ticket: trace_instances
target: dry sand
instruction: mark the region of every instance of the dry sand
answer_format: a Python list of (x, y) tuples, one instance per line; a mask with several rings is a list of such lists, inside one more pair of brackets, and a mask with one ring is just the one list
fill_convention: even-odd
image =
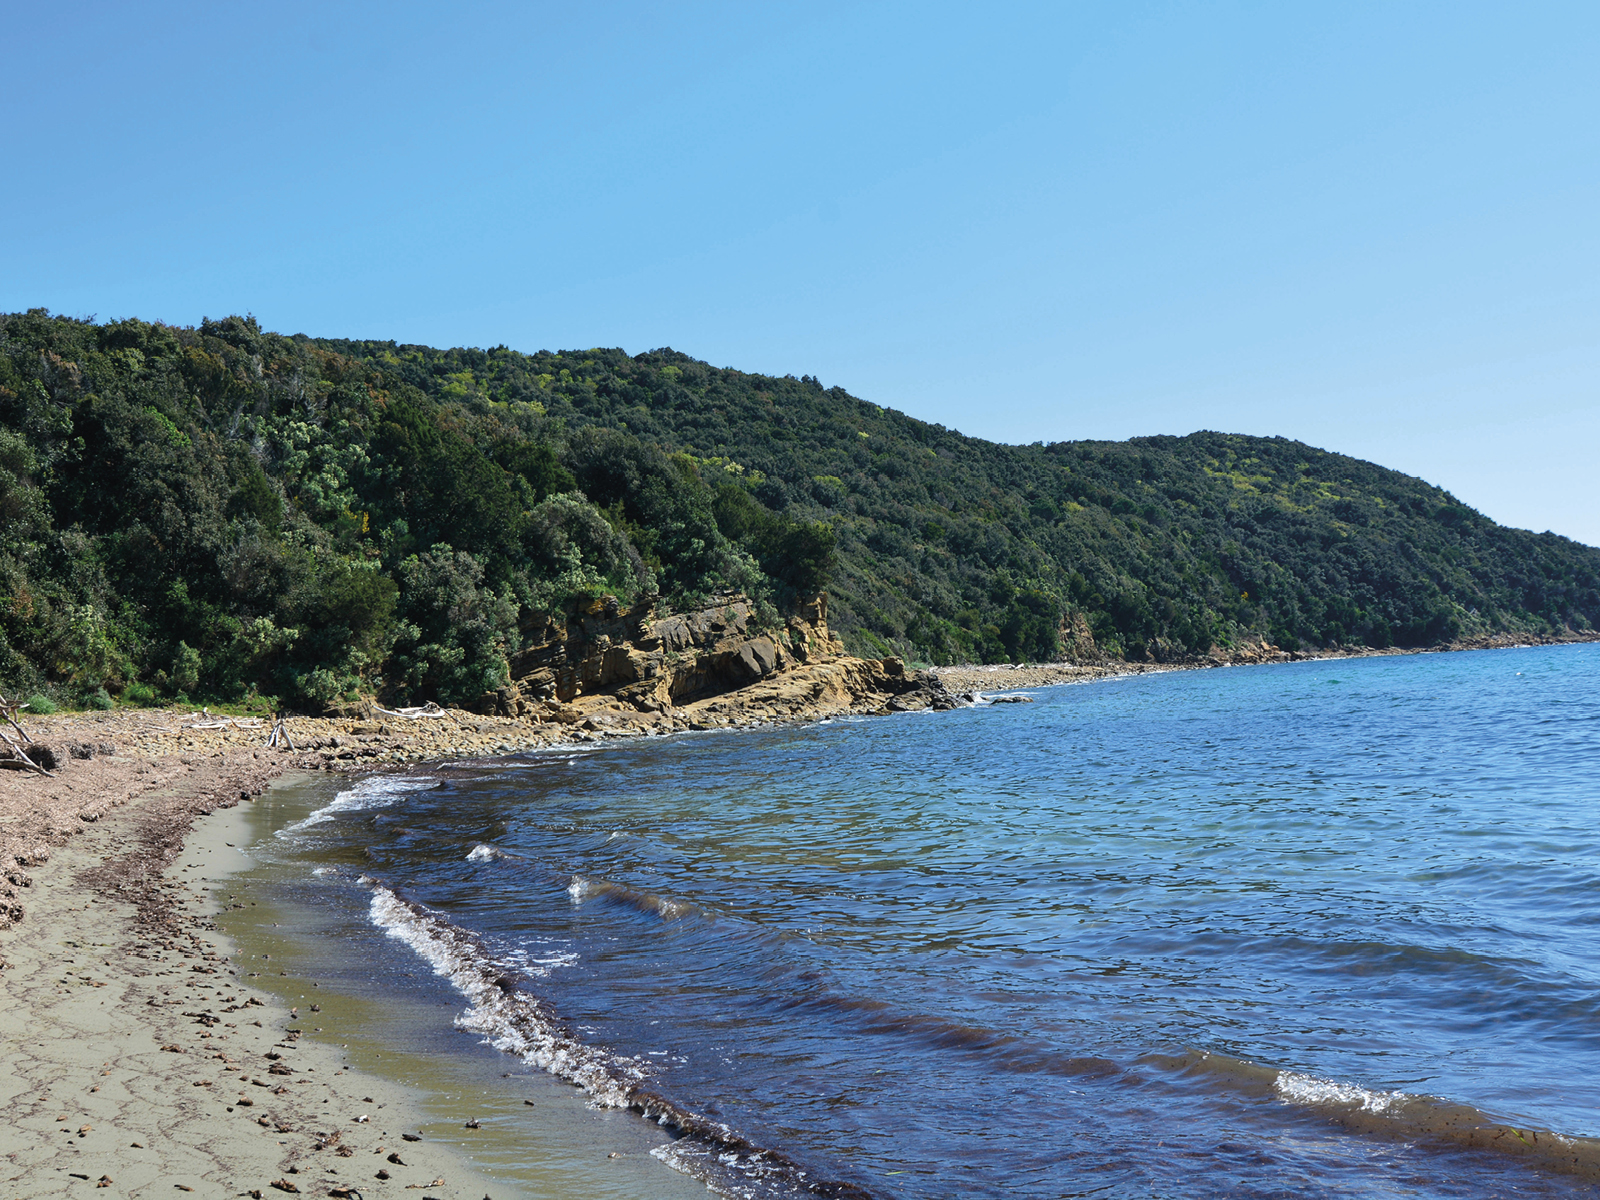
[[(449, 711), (436, 718), (289, 719), (290, 747), (267, 747), (268, 726), (170, 710), (24, 716), (24, 724), (57, 772), (50, 778), (19, 768), (0, 771), (0, 1200), (105, 1189), (109, 1195), (271, 1196), (279, 1194), (448, 1197), (704, 1196), (704, 1186), (654, 1161), (643, 1123), (630, 1133), (550, 1109), (520, 1143), (530, 1159), (490, 1175), (473, 1170), (467, 1141), (455, 1147), (433, 1097), (352, 1069), (316, 1028), (300, 1041), (298, 1014), (243, 978), (213, 920), (214, 885), (241, 835), (214, 845), (222, 811), (259, 797), (274, 780), (294, 773), (363, 771), (597, 741), (615, 732)], [(731, 712), (717, 724), (763, 723), (774, 714)], [(477, 1153), (496, 1163), (493, 1135)], [(206, 862), (207, 875), (191, 874), (195, 857)]]
[(494, 1189), (447, 1146), (402, 1140), (418, 1123), (403, 1089), (346, 1070), (327, 1044), (299, 1045), (298, 1017), (243, 983), (211, 925), (210, 896), (173, 878), (185, 787), (136, 802), (124, 819), (98, 820), (56, 853), (30, 885), (27, 919), (4, 939), (8, 962), (0, 987), (0, 1197), (54, 1196), (104, 1187), (109, 1195), (326, 1195), (351, 1186), (370, 1196), (387, 1192), (453, 1197), (493, 1195)]
[[(13, 769), (0, 774), (0, 1200), (106, 1190), (107, 1196), (336, 1196), (353, 1187), (368, 1200), (380, 1195), (505, 1200), (530, 1191), (478, 1172), (406, 1086), (350, 1069), (336, 1044), (299, 1032), (302, 1018), (326, 1019), (287, 1008), (269, 992), (253, 987), (213, 920), (232, 901), (219, 881), (248, 862), (237, 849), (249, 826), (244, 807), (288, 769), (371, 766), (368, 758), (326, 761), (318, 753), (275, 753), (260, 747), (265, 731), (184, 731), (187, 716), (169, 713), (75, 714), (24, 722), (37, 743), (81, 747), (90, 758), (64, 758), (54, 779)], [(454, 746), (426, 731), (430, 757), (495, 752), (500, 743), (453, 718), (451, 727), (468, 734)], [(648, 1159), (649, 1165), (614, 1163), (614, 1182), (626, 1189), (627, 1169), (666, 1173), (662, 1194), (699, 1188)], [(298, 744), (348, 735), (342, 723), (298, 721)], [(555, 1179), (550, 1194), (575, 1194)]]

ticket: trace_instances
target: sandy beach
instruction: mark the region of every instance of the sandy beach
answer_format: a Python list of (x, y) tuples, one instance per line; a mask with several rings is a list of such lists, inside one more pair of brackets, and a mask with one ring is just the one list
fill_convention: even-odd
[[(8, 1115), (0, 1130), (3, 1194), (18, 1197), (70, 1194), (88, 1185), (131, 1196), (187, 1190), (210, 1195), (271, 1192), (338, 1195), (340, 1187), (368, 1187), (382, 1169), (398, 1184), (441, 1196), (483, 1196), (492, 1190), (447, 1148), (403, 1138), (416, 1123), (403, 1090), (348, 1070), (325, 1045), (300, 1045), (299, 1013), (285, 1009), (264, 992), (246, 986), (212, 927), (209, 892), (173, 871), (152, 870), (167, 817), (155, 802), (88, 830), (56, 854), (31, 887), (29, 919), (5, 938), (8, 962), (0, 999), (0, 1096)], [(182, 860), (225, 872), (236, 852), (197, 837), (183, 847)]]
[[(451, 1112), (337, 1041), (337, 1003), (322, 1017), (316, 982), (244, 960), (219, 923), (246, 930), (252, 899), (228, 880), (251, 865), (244, 848), (267, 827), (251, 813), (325, 773), (363, 772), (597, 740), (613, 733), (459, 712), (424, 721), (293, 718), (287, 724), (294, 747), (267, 748), (265, 727), (166, 709), (24, 718), (37, 745), (50, 747), (56, 774), (0, 770), (0, 1138), (0, 1200), (106, 1189), (109, 1195), (145, 1196), (183, 1191), (218, 1196), (393, 1194), (445, 1197), (693, 1195), (703, 1187), (650, 1161), (645, 1129), (587, 1127), (578, 1095), (553, 1083), (540, 1161), (555, 1164), (535, 1188), (525, 1162), (518, 1173), (486, 1169), (494, 1154), (474, 1156), (468, 1129), (476, 1111)], [(939, 669), (951, 691), (991, 694), (1172, 667), (1064, 664)], [(514, 1111), (484, 1118), (526, 1124), (528, 1100), (507, 1099)], [(1265, 648), (1226, 664), (1285, 661), (1283, 652)], [(514, 1157), (501, 1139), (500, 1163)]]
[[(84, 759), (66, 755), (54, 778), (12, 769), (0, 772), (0, 961), (0, 1197), (20, 1199), (104, 1188), (109, 1196), (417, 1195), (445, 1198), (638, 1194), (637, 1176), (667, 1175), (659, 1194), (704, 1194), (700, 1186), (639, 1154), (579, 1147), (606, 1170), (606, 1187), (585, 1184), (582, 1171), (555, 1170), (546, 1189), (476, 1170), (466, 1146), (496, 1115), (477, 1107), (445, 1118), (410, 1087), (351, 1065), (355, 1053), (333, 1041), (338, 1004), (332, 996), (326, 1017), (314, 991), (302, 1002), (250, 981), (275, 972), (263, 964), (244, 964), (217, 920), (253, 902), (229, 891), (231, 874), (248, 866), (253, 807), (323, 764), (317, 751), (276, 754), (259, 749), (260, 730), (182, 730), (185, 713), (69, 714), (25, 722), (37, 744), (83, 747)], [(581, 1098), (551, 1080), (570, 1113), (553, 1115), (553, 1135), (570, 1154)], [(300, 745), (340, 736), (338, 723), (303, 721)], [(466, 756), (499, 747), (463, 738), (449, 749)], [(364, 761), (333, 760), (348, 770)]]

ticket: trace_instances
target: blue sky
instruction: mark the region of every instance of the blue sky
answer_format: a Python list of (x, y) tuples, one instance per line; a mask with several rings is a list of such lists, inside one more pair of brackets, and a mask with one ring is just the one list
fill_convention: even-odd
[(524, 348), (673, 347), (719, 365), (802, 375), (972, 434), (1013, 442), (1219, 430), (1292, 436), (1424, 476), (1500, 521), (1600, 544), (1600, 71), (1600, 5), (1371, 4), (725, 5), (15, 5), (8, 14), (0, 306), (180, 322), (247, 310), (279, 332)]

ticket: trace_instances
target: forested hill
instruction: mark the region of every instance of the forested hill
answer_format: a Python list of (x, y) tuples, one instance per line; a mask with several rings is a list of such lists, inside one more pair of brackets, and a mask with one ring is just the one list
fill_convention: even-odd
[(97, 325), (36, 311), (0, 317), (0, 685), (68, 699), (272, 696), (311, 706), (366, 687), (394, 696), (468, 701), (496, 685), (529, 629), (606, 593), (630, 604), (656, 592), (672, 603), (738, 587), (778, 613), (797, 596), (827, 587), (833, 623), (854, 650), (935, 662), (1051, 659), (1070, 652), (1172, 660), (1262, 635), (1281, 645), (1420, 645), (1502, 630), (1548, 633), (1600, 626), (1600, 549), (1499, 526), (1424, 481), (1296, 442), (1222, 434), (1007, 447), (960, 435), (816, 383), (715, 368), (668, 349), (631, 357), (618, 349), (532, 354), (278, 336), (238, 316), (188, 329), (132, 320)]

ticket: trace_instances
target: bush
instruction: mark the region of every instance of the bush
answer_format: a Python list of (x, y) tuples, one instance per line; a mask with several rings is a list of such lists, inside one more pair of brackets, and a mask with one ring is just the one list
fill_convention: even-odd
[(139, 706), (151, 706), (155, 704), (157, 699), (155, 689), (148, 684), (138, 683), (129, 684), (123, 691), (121, 698), (124, 703)]
[(105, 711), (114, 708), (114, 702), (106, 690), (102, 685), (84, 694), (83, 701), (84, 707), (92, 710)]
[(40, 693), (34, 693), (26, 698), (27, 712), (38, 715), (49, 715), (58, 711), (58, 706), (48, 697)]

